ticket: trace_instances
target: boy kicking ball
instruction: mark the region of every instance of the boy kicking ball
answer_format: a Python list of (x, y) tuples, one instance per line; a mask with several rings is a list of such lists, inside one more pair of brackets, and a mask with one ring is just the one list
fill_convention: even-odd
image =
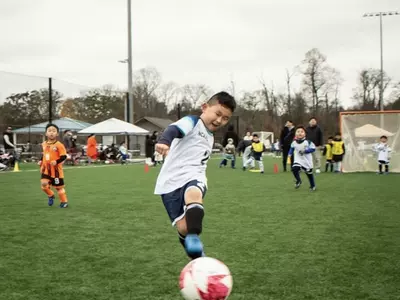
[[(297, 126), (295, 133), (295, 139), (292, 143), (289, 152), (289, 157), (292, 163), (292, 171), (296, 181), (295, 188), (297, 189), (301, 186), (302, 182), (300, 175), (301, 170), (305, 172), (308, 178), (310, 185), (310, 190), (315, 192), (316, 188), (315, 181), (313, 173), (313, 162), (312, 153), (316, 151), (316, 148), (314, 144), (306, 139), (306, 132), (304, 126)], [(290, 158), (294, 155), (294, 158)]]
[(187, 116), (168, 126), (155, 146), (155, 150), (166, 157), (156, 181), (155, 194), (160, 195), (172, 223), (177, 228), (179, 239), (189, 257), (193, 259), (204, 256), (203, 245), (199, 237), (202, 231), (202, 224), (204, 215), (203, 200), (207, 190), (206, 166), (211, 154), (214, 141), (213, 132), (227, 124), (236, 107), (235, 99), (226, 92), (220, 92), (211, 97), (207, 102), (201, 106), (202, 112), (201, 116)]

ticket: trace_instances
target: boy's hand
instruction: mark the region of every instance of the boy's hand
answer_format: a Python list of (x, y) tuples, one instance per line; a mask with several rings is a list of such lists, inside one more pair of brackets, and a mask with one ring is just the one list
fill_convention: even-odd
[(156, 144), (155, 147), (155, 151), (156, 151), (162, 155), (165, 156), (168, 154), (170, 147), (168, 145), (162, 144)]
[(38, 161), (37, 165), (38, 164), (40, 167), (42, 165), (42, 161)]
[(56, 166), (57, 164), (57, 162), (53, 160), (54, 161), (52, 161), (49, 163), (53, 166)]

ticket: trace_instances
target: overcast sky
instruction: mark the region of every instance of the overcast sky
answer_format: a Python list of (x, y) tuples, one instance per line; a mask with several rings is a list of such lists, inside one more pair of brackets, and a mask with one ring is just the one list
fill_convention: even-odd
[[(262, 75), (267, 83), (273, 82), (277, 90), (285, 91), (285, 68), (291, 69), (301, 61), (308, 50), (315, 47), (327, 56), (329, 64), (340, 71), (345, 81), (341, 93), (342, 102), (348, 106), (359, 70), (366, 67), (379, 68), (379, 18), (361, 18), (364, 12), (400, 10), (400, 0), (177, 0), (132, 0), (133, 62), (134, 69), (150, 66), (157, 67), (165, 81), (174, 81), (181, 85), (188, 83), (205, 83), (215, 91), (227, 88), (233, 79), (237, 91), (260, 89), (259, 79)], [(4, 71), (59, 78), (86, 86), (97, 86), (110, 83), (125, 89), (127, 80), (127, 65), (116, 62), (127, 57), (127, 15), (126, 0), (0, 0), (0, 71)], [(400, 16), (384, 17), (384, 66), (389, 75), (400, 82), (399, 36), (400, 28)], [(0, 72), (0, 98), (4, 98), (11, 88), (19, 87), (23, 90), (45, 85), (45, 80), (8, 75)], [(81, 87), (56, 82), (55, 87), (65, 94), (72, 94)]]

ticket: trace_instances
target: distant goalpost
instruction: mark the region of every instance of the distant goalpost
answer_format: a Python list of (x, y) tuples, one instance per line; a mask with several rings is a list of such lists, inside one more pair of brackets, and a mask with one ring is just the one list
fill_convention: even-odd
[(387, 111), (360, 111), (340, 112), (339, 120), (340, 130), (346, 149), (346, 154), (343, 159), (342, 168), (343, 172), (377, 172), (378, 168), (377, 156), (372, 147), (379, 142), (379, 138), (383, 135), (388, 136), (388, 146), (392, 149), (390, 163), (390, 172), (400, 173), (400, 110), (389, 110)]

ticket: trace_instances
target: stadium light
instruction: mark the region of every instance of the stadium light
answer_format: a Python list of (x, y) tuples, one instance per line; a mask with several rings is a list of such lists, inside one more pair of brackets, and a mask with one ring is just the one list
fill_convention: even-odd
[(380, 85), (379, 102), (380, 110), (382, 111), (384, 110), (383, 95), (383, 77), (384, 73), (383, 68), (383, 25), (382, 18), (385, 16), (400, 16), (400, 12), (396, 11), (389, 11), (387, 12), (376, 12), (366, 13), (362, 16), (365, 17), (379, 17), (380, 21), (380, 78), (381, 76)]
[(128, 94), (127, 100), (125, 103), (125, 121), (134, 124), (134, 112), (133, 89), (133, 79), (132, 56), (132, 33), (131, 29), (132, 25), (131, 4), (131, 0), (127, 0), (127, 28), (128, 38), (127, 36), (128, 44), (128, 58), (122, 60), (118, 60), (119, 63), (127, 63), (128, 65)]
[(132, 60), (132, 23), (131, 4), (131, 0), (127, 0), (127, 20), (127, 26), (128, 26), (127, 30), (128, 34), (128, 56), (127, 60), (128, 68), (128, 97), (129, 109), (129, 113), (127, 113), (128, 121), (126, 122), (134, 123), (134, 111), (133, 90), (133, 81)]

